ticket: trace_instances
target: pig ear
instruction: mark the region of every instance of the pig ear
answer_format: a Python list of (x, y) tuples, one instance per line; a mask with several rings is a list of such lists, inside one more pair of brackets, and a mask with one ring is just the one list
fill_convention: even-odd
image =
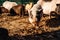
[(42, 11), (44, 9), (40, 9), (37, 11)]

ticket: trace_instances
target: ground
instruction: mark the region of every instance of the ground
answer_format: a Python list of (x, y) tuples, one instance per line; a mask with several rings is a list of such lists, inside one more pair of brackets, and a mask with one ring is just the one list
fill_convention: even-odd
[[(40, 20), (40, 25), (38, 26), (33, 26), (29, 23), (28, 18), (27, 16), (22, 17), (18, 16), (7, 16), (7, 13), (3, 13), (0, 17), (0, 28), (6, 28), (8, 30), (9, 34), (9, 36), (20, 35), (21, 36), (25, 36), (39, 34), (40, 35), (41, 34), (49, 32), (48, 33), (54, 32), (59, 30), (60, 30), (60, 19), (54, 18), (49, 19), (48, 15), (47, 17), (42, 17), (41, 22)], [(48, 36), (49, 36), (49, 35), (48, 34)], [(60, 31), (59, 31), (59, 32), (60, 32)]]

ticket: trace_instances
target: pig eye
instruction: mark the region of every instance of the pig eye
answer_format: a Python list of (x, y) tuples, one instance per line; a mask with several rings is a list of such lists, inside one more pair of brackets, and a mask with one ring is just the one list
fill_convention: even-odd
[(30, 11), (30, 17), (33, 18), (32, 11)]
[(37, 11), (37, 15), (41, 14), (39, 13), (41, 12)]

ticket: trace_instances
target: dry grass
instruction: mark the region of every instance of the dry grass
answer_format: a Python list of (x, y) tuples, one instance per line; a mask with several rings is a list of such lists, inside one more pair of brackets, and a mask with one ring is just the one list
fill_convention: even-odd
[(43, 18), (45, 17), (43, 17), (41, 20), (40, 25), (38, 28), (37, 26), (35, 27), (30, 24), (28, 20), (28, 17), (21, 18), (18, 16), (7, 16), (6, 14), (2, 14), (0, 17), (0, 29), (1, 27), (4, 28), (8, 29), (9, 35), (11, 36), (15, 34), (17, 34), (23, 36), (36, 34), (39, 34), (47, 32), (51, 32), (55, 31), (60, 30), (60, 20), (56, 19), (52, 19), (48, 20), (48, 17)]

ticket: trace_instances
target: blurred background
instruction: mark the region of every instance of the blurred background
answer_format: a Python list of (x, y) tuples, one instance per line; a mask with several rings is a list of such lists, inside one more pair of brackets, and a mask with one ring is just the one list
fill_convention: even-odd
[(16, 2), (18, 4), (26, 4), (32, 2), (35, 4), (38, 0), (0, 0), (0, 6), (1, 6), (3, 2), (7, 1)]

